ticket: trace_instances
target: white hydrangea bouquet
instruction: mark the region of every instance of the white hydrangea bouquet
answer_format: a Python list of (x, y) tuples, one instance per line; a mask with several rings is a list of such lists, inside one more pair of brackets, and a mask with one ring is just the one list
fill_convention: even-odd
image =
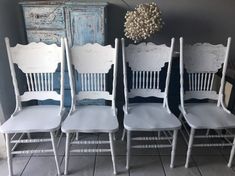
[(144, 40), (157, 32), (162, 28), (163, 22), (161, 16), (161, 12), (159, 8), (156, 3), (152, 2), (153, 3), (147, 3), (138, 5), (133, 11), (127, 11), (125, 18), (124, 30), (125, 34), (126, 37), (132, 40), (136, 43), (141, 41)]

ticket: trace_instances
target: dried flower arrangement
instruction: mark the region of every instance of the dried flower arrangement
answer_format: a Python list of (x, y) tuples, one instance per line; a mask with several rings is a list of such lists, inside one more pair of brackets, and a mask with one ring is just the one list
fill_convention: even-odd
[(157, 32), (161, 29), (163, 24), (161, 16), (161, 13), (157, 4), (153, 2), (153, 3), (140, 4), (132, 11), (127, 11), (125, 18), (126, 20), (124, 25), (125, 29), (124, 28), (125, 36), (128, 38), (134, 41), (135, 43), (145, 39), (149, 37)]

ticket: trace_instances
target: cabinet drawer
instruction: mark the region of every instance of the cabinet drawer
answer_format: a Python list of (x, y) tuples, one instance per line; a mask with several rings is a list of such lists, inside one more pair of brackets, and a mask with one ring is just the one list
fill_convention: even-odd
[(58, 6), (49, 6), (51, 7), (43, 6), (34, 7), (32, 6), (26, 6), (24, 7), (23, 7), (25, 23), (27, 29), (47, 29), (49, 28), (64, 29), (65, 27), (64, 12), (63, 7), (58, 8)]
[(44, 42), (48, 44), (52, 44), (55, 43), (59, 45), (61, 42), (61, 37), (65, 37), (65, 31), (58, 30), (54, 31), (37, 30), (27, 30), (27, 34), (28, 42)]

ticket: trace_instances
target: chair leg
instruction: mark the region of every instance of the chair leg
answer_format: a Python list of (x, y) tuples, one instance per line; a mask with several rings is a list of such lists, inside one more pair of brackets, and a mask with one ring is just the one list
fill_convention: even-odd
[(114, 138), (114, 134), (110, 133), (109, 132), (109, 137), (110, 145), (111, 153), (113, 166), (114, 174), (116, 175), (117, 174), (116, 167), (115, 157), (114, 146), (113, 142)]
[(62, 131), (59, 137), (59, 139), (57, 143), (57, 148), (59, 148), (61, 142), (62, 136), (63, 138), (63, 134)]
[(56, 165), (58, 175), (61, 175), (59, 164), (58, 159), (57, 148), (55, 142), (55, 137), (54, 132), (50, 132), (51, 139), (52, 141), (52, 145), (54, 153)]
[(192, 148), (194, 135), (195, 133), (195, 129), (191, 128), (189, 140), (187, 154), (186, 163), (185, 164), (185, 168), (188, 168), (189, 164), (190, 157)]
[(206, 134), (206, 136), (208, 136), (210, 132), (210, 129), (207, 129)]
[(31, 139), (31, 134), (29, 133), (27, 133), (27, 138), (30, 139)]
[(79, 137), (79, 133), (77, 131), (76, 134), (75, 140), (78, 141)]
[(126, 129), (124, 127), (121, 140), (124, 141), (126, 132)]
[(55, 137), (58, 137), (59, 133), (62, 133), (60, 129), (58, 129), (55, 134)]
[(70, 146), (70, 133), (66, 133), (66, 139), (65, 154), (65, 166), (64, 175), (67, 175), (68, 173), (68, 166), (69, 156), (70, 152), (69, 154)]
[(234, 137), (232, 149), (231, 149), (229, 161), (227, 166), (230, 168), (232, 166), (232, 162), (234, 157), (235, 151), (235, 137)]
[(130, 159), (131, 145), (131, 131), (127, 130), (127, 148), (126, 163), (126, 169), (128, 169), (129, 171), (130, 165)]
[(7, 155), (8, 168), (9, 172), (9, 176), (12, 176), (13, 174), (12, 161), (12, 157), (11, 153), (10, 144), (9, 134), (5, 134), (6, 143)]
[(161, 136), (161, 131), (156, 132), (158, 133), (158, 138), (162, 137)]
[(171, 160), (170, 168), (173, 168), (174, 166), (175, 152), (176, 151), (177, 139), (178, 130), (174, 130), (173, 137), (172, 145)]
[(181, 113), (180, 113), (179, 118), (179, 119), (182, 123), (183, 114)]

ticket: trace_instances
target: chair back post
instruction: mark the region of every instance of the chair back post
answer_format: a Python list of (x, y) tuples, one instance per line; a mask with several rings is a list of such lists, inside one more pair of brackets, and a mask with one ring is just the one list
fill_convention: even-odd
[(128, 95), (126, 94), (128, 94), (127, 90), (128, 92), (127, 83), (127, 75), (126, 66), (126, 62), (125, 47), (125, 40), (126, 39), (122, 38), (122, 51), (123, 67), (123, 75), (124, 91), (124, 99), (125, 97), (124, 111), (127, 115), (128, 113)]
[(170, 48), (169, 59), (167, 73), (166, 81), (165, 90), (165, 96), (163, 102), (164, 100), (163, 107), (166, 107), (168, 112), (171, 113), (170, 108), (169, 110), (168, 98), (168, 94), (170, 79), (171, 74), (172, 60), (173, 53), (174, 49), (174, 44), (175, 40), (173, 37), (171, 40), (171, 46)]
[(118, 45), (119, 43), (117, 37), (115, 40), (115, 56), (114, 60), (115, 58), (113, 65), (114, 65), (113, 76), (113, 83), (112, 98), (112, 107), (114, 114), (115, 116), (116, 114), (116, 109), (115, 100), (116, 94), (117, 78), (117, 71), (118, 67), (117, 69), (118, 65), (117, 66), (118, 62)]
[(184, 72), (183, 57), (183, 37), (180, 37), (180, 99), (181, 107), (184, 115), (185, 113), (186, 115), (186, 112), (184, 106)]
[(217, 103), (217, 107), (218, 106), (222, 105), (223, 108), (225, 108), (224, 101), (224, 95), (225, 79), (226, 73), (228, 62), (229, 53), (230, 49), (231, 42), (231, 38), (230, 36), (227, 40), (227, 45), (226, 49), (225, 58), (223, 66), (222, 75), (220, 86), (219, 94), (219, 98)]
[(60, 114), (63, 112), (64, 108), (64, 73), (65, 61), (65, 57), (64, 59), (65, 55), (65, 51), (64, 42), (65, 41), (63, 37), (61, 39), (61, 56), (62, 54), (61, 59), (62, 57), (61, 64), (61, 71), (60, 75), (61, 73), (60, 88), (61, 97), (60, 108)]
[(15, 91), (16, 105), (15, 110), (13, 114), (14, 114), (20, 110), (21, 110), (22, 107), (20, 99), (20, 95), (17, 81), (16, 76), (14, 65), (12, 61), (11, 53), (10, 48), (10, 44), (8, 36), (7, 38), (6, 36), (5, 41), (7, 52), (8, 58), (11, 74), (11, 76), (13, 81), (14, 93)]
[(69, 114), (71, 113), (75, 110), (76, 106), (76, 99), (75, 86), (74, 82), (75, 83), (73, 74), (72, 67), (71, 58), (70, 51), (67, 38), (64, 39), (66, 54), (67, 64), (69, 77), (69, 81), (71, 94), (71, 106)]

